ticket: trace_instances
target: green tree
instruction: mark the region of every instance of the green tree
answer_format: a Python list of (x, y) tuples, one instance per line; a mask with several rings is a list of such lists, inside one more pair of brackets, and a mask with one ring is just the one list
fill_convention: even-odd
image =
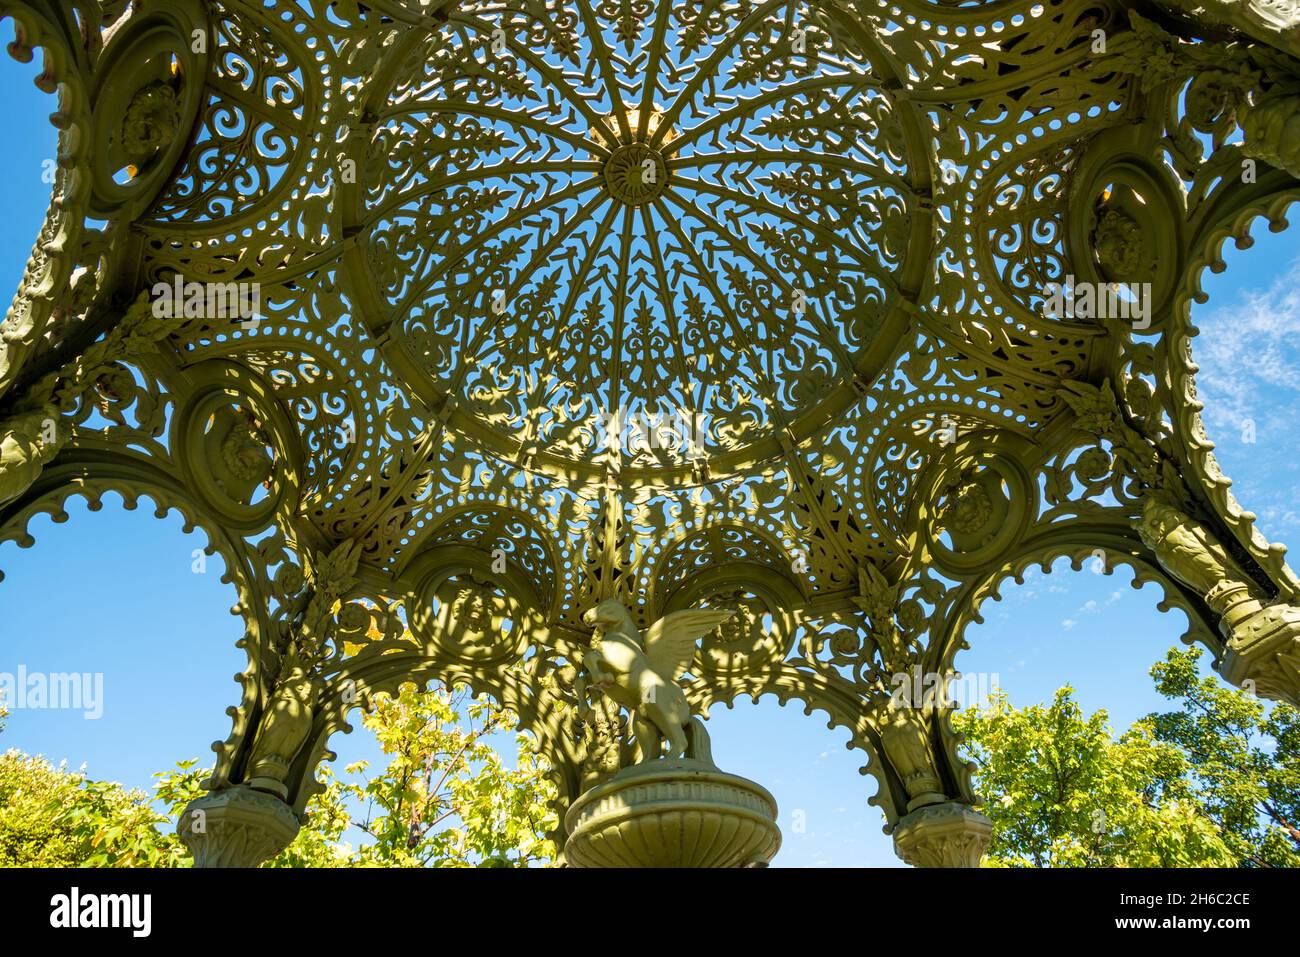
[[(157, 825), (165, 820), (152, 809), (144, 792), (127, 790), (117, 784), (91, 781), (80, 771), (70, 771), (63, 765), (56, 766), (44, 758), (11, 749), (0, 755), (0, 866), (165, 866), (176, 862), (175, 849), (157, 833)], [(0, 702), (0, 730), (7, 713)]]
[(65, 799), (76, 790), (75, 776), (51, 765), (40, 756), (28, 756), (14, 749), (0, 754), (0, 866), (73, 866), (79, 862), (78, 843), (73, 840), (69, 828), (56, 824), (48, 809), (52, 802)]
[(1156, 739), (1150, 723), (1140, 722), (1116, 740), (1104, 710), (1085, 717), (1068, 685), (1059, 690), (1050, 706), (1012, 707), (1003, 693), (995, 694), (986, 708), (958, 711), (953, 723), (967, 738), (967, 753), (977, 766), (976, 785), (987, 801), (982, 811), (992, 819), (995, 831), (984, 862), (990, 866), (1027, 867), (1127, 866), (1132, 867), (1230, 866), (1236, 861), (1199, 801), (1189, 777), (1189, 764), (1176, 747)]
[[(450, 694), (419, 691), (408, 685), (397, 697), (380, 697), (373, 712), (364, 718), (388, 760), (381, 773), (371, 776), (366, 761), (347, 766), (343, 782), (324, 771), (325, 792), (313, 798), (311, 813), (329, 822), (312, 828), (330, 839), (320, 843), (317, 832), (301, 835), (272, 866), (341, 864), (391, 866), (524, 866), (552, 859), (555, 850), (544, 834), (556, 824), (547, 804), (555, 793), (528, 735), (515, 734), (516, 768), (507, 768), (493, 742), (511, 733), (511, 715), (461, 689)], [(366, 837), (355, 850), (338, 851), (338, 837), (349, 822)], [(349, 819), (347, 805), (365, 809)]]
[(1178, 710), (1147, 716), (1159, 740), (1177, 748), (1190, 766), (1190, 775), (1207, 813), (1240, 864), (1259, 866), (1300, 866), (1300, 711), (1284, 704), (1267, 704), (1248, 692), (1229, 687), (1217, 678), (1200, 676), (1198, 665), (1203, 653), (1200, 648), (1174, 649), (1150, 670), (1160, 694), (1179, 703)]
[[(530, 736), (515, 733), (516, 767), (508, 768), (493, 744), (510, 735), (511, 715), (464, 691), (420, 690), (408, 686), (395, 698), (380, 697), (364, 724), (374, 732), (388, 761), (381, 773), (370, 775), (365, 761), (349, 766), (341, 780), (325, 767), (318, 777), (324, 788), (307, 803), (308, 818), (296, 840), (268, 866), (525, 866), (550, 860), (555, 850), (545, 835), (556, 823), (547, 803), (554, 791)], [(173, 770), (158, 775), (153, 796), (56, 767), (42, 758), (11, 751), (0, 756), (0, 866), (189, 866), (189, 854), (174, 833), (175, 822), (185, 805), (200, 794), (208, 772), (192, 760), (180, 762)], [(345, 840), (350, 828), (358, 834), (355, 848)]]
[(967, 737), (966, 751), (976, 765), (976, 788), (987, 800), (983, 810), (994, 822), (994, 834), (985, 863), (994, 866), (1297, 866), (1300, 816), (1300, 724), (1296, 710), (1285, 705), (1266, 705), (1249, 693), (1227, 687), (1216, 678), (1199, 676), (1200, 649), (1174, 649), (1150, 671), (1160, 694), (1180, 704), (1176, 711), (1148, 715), (1116, 738), (1104, 710), (1085, 716), (1067, 685), (1059, 690), (1050, 706), (1012, 707), (1003, 693), (994, 696), (987, 707), (957, 712), (953, 725)]

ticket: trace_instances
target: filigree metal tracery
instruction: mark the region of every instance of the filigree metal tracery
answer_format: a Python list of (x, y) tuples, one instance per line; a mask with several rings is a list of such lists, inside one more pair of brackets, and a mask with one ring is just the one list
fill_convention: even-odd
[[(247, 786), (303, 812), (329, 738), (371, 694), (433, 677), (470, 684), (508, 704), (551, 754), (564, 805), (607, 773), (627, 745), (615, 714), (582, 720), (573, 709), (574, 666), (591, 634), (582, 613), (611, 597), (633, 608), (642, 629), (667, 612), (705, 605), (739, 612), (700, 645), (686, 690), (695, 708), (768, 693), (822, 711), (869, 755), (881, 805), (909, 860), (960, 860), (981, 843), (970, 784), (942, 705), (899, 709), (891, 679), (914, 668), (950, 674), (967, 625), (1006, 577), (1061, 556), (1126, 563), (1162, 586), (1231, 678), (1295, 699), (1299, 581), (1230, 496), (1198, 417), (1188, 315), (1202, 271), (1259, 216), (1276, 228), (1300, 193), (1300, 71), (1285, 5), (1159, 3), (875, 0), (539, 0), (66, 3), (8, 0), (21, 42), (46, 54), (42, 88), (60, 91), (60, 175), (52, 208), (0, 339), (0, 537), (30, 544), (30, 517), (112, 489), (182, 511), (226, 558), (246, 625), (244, 691), (210, 785), (220, 793)], [(1146, 319), (1052, 308), (1050, 289), (1145, 284)]]
[(770, 3), (717, 8), (662, 5), (634, 16), (613, 6), (560, 5), (538, 21), (504, 4), (462, 7), (445, 29), (409, 45), (392, 90), (374, 103), (373, 133), (363, 161), (359, 239), (380, 306), (369, 327), (387, 331), (386, 352), (408, 387), (432, 408), (447, 407), (448, 427), (471, 433), (499, 454), (532, 469), (589, 476), (617, 466), (625, 480), (667, 486), (706, 466), (713, 476), (765, 455), (754, 447), (783, 429), (803, 431), (846, 398), (906, 275), (914, 195), (907, 156), (923, 142), (914, 117), (897, 115), (883, 85), (895, 78), (870, 35), (845, 10)]

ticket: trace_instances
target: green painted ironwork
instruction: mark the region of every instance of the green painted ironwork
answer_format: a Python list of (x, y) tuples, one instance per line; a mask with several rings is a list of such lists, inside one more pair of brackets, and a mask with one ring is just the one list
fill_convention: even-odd
[(434, 678), (470, 685), (510, 706), (551, 756), (563, 810), (642, 758), (651, 738), (676, 739), (679, 714), (632, 738), (640, 708), (589, 696), (596, 606), (627, 608), (629, 636), (687, 609), (714, 610), (715, 624), (668, 682), (696, 714), (746, 695), (796, 700), (849, 730), (909, 862), (975, 864), (987, 835), (942, 702), (899, 700), (899, 675), (951, 675), (965, 628), (1004, 579), (1057, 558), (1125, 565), (1162, 586), (1230, 680), (1294, 702), (1300, 685), (1300, 582), (1230, 494), (1198, 415), (1189, 313), (1202, 272), (1261, 218), (1277, 229), (1300, 192), (1300, 69), (1295, 2), (1168, 3), (876, 0), (539, 0), (64, 3), (0, 0), (20, 37), (10, 54), (46, 58), (38, 86), (58, 96), (59, 171), (50, 212), (0, 335), (0, 538), (31, 544), (27, 522), (76, 495), (146, 497), (207, 531), (238, 592), (248, 662), (230, 736), (216, 745), (210, 832), (182, 823), (205, 863), (256, 863), (293, 835), (284, 808), (301, 815), (331, 736), (375, 693)]

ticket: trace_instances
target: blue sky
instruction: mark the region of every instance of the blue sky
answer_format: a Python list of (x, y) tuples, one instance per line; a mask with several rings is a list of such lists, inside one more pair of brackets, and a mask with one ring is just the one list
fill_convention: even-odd
[[(80, 766), (93, 776), (148, 788), (153, 774), (186, 757), (210, 758), (209, 743), (229, 733), (225, 708), (237, 702), (240, 621), (228, 612), (235, 593), (220, 582), (221, 560), (209, 558), (204, 575), (192, 572), (192, 551), (203, 544), (203, 533), (183, 534), (179, 516), (156, 519), (148, 501), (129, 513), (111, 496), (97, 513), (76, 502), (65, 524), (41, 518), (31, 525), (35, 549), (0, 544), (0, 670), (104, 672), (105, 712), (97, 721), (59, 710), (15, 710), (0, 738), (0, 747), (14, 747)], [(1300, 541), (1300, 508), (1295, 501), (1300, 455), (1294, 425), (1300, 362), (1294, 331), (1300, 324), (1300, 258), (1293, 233), (1273, 236), (1261, 227), (1255, 249), (1229, 252), (1227, 273), (1207, 279), (1211, 302), (1197, 309), (1200, 385), (1223, 467), (1271, 540)], [(985, 606), (986, 623), (967, 632), (972, 648), (957, 661), (963, 671), (994, 673), (1015, 704), (1046, 700), (1068, 680), (1087, 710), (1106, 708), (1118, 728), (1162, 705), (1146, 673), (1183, 632), (1182, 615), (1156, 612), (1157, 589), (1132, 590), (1126, 570), (1104, 577), (1060, 563), (1054, 575), (1031, 574), (1023, 586), (1007, 585), (1003, 602)], [(780, 802), (785, 845), (775, 864), (791, 866), (897, 866), (879, 811), (867, 804), (875, 780), (859, 775), (863, 755), (846, 750), (847, 731), (825, 729), (823, 717), (770, 701), (715, 710), (709, 725), (720, 765), (765, 784)], [(41, 164), (54, 156), (54, 131), (45, 118), (56, 104), (30, 84), (36, 69), (0, 57), (0, 126), (10, 133), (0, 164), (4, 219), (0, 229), (0, 287), (14, 289), (45, 210), (49, 191)], [(334, 739), (341, 766), (378, 752), (367, 731)], [(808, 824), (802, 834), (792, 825), (799, 811)]]

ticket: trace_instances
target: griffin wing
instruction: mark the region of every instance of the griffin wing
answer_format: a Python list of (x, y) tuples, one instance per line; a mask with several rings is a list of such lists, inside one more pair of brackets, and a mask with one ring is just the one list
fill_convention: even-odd
[(688, 609), (670, 613), (657, 621), (647, 629), (643, 636), (645, 653), (652, 666), (675, 682), (687, 669), (693, 656), (697, 640), (737, 613), (733, 610)]

